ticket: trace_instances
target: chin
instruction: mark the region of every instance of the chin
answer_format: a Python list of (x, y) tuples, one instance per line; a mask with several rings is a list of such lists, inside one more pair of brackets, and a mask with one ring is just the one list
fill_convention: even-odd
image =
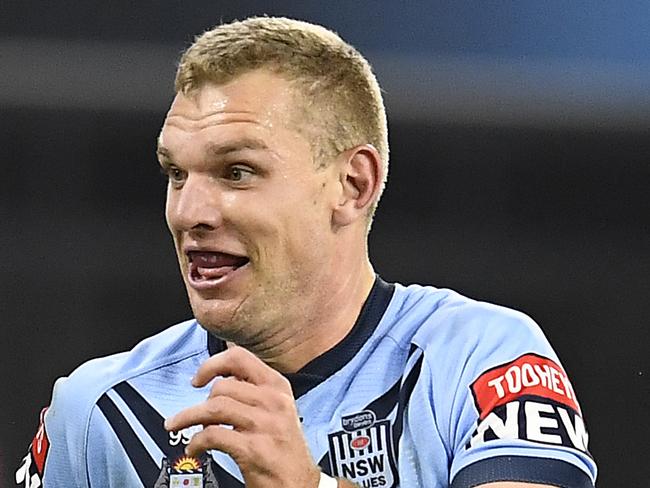
[(233, 319), (234, 311), (220, 305), (216, 306), (210, 306), (204, 303), (196, 305), (192, 302), (191, 306), (194, 316), (200, 324), (209, 329), (219, 329), (227, 326), (234, 321)]
[(214, 335), (226, 340), (233, 340), (234, 336), (238, 336), (242, 327), (241, 322), (238, 318), (240, 307), (234, 304), (224, 303), (224, 300), (211, 300), (199, 299), (201, 300), (191, 301), (191, 306), (194, 316), (202, 327)]

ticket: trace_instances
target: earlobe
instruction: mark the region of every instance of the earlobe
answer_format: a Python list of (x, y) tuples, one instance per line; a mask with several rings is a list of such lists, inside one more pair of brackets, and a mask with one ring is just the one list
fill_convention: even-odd
[(362, 145), (345, 152), (341, 156), (345, 158), (341, 163), (339, 176), (341, 188), (338, 205), (333, 215), (334, 223), (337, 227), (346, 226), (360, 220), (364, 221), (377, 198), (383, 179), (381, 158), (377, 150), (372, 145)]

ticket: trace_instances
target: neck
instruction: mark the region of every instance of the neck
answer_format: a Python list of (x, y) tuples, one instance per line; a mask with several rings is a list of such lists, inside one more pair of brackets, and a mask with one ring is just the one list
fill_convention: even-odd
[(293, 323), (291, 327), (285, 327), (276, 334), (274, 338), (254, 345), (244, 345), (267, 364), (282, 373), (294, 373), (311, 361), (333, 347), (346, 337), (353, 327), (374, 284), (375, 274), (369, 261), (365, 259), (355, 270), (343, 268), (338, 276), (346, 276), (345, 281), (329, 280), (337, 285), (335, 289), (329, 289), (315, 297), (315, 301), (309, 309), (310, 313), (301, 315), (300, 320)]

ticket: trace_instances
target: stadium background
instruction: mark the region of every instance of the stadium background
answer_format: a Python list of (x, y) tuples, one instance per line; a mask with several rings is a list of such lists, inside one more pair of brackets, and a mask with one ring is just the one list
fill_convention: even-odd
[(580, 397), (591, 435), (591, 449), (600, 464), (600, 488), (649, 486), (650, 472), (648, 458), (650, 270), (650, 12), (647, 2), (464, 2), (274, 2), (236, 1), (40, 2), (34, 0), (0, 4), (0, 152), (2, 160), (0, 200), (0, 307), (3, 329), (0, 434), (0, 484), (7, 487), (36, 427), (39, 408), (47, 403), (53, 381), (89, 358), (127, 349), (140, 339), (190, 315), (163, 219), (164, 182), (155, 163), (154, 142), (172, 94), (171, 85), (176, 57), (194, 35), (220, 21), (263, 13), (287, 15), (326, 24), (362, 50), (374, 65), (384, 89), (390, 120), (392, 152), (390, 181), (371, 236), (371, 252), (377, 270), (388, 280), (429, 283), (526, 311), (538, 321), (560, 355)]

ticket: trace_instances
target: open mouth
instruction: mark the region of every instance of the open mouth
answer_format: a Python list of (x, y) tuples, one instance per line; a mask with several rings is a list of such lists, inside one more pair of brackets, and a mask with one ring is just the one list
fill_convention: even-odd
[(248, 263), (249, 259), (244, 256), (231, 255), (226, 253), (205, 251), (188, 251), (187, 255), (189, 259), (189, 278), (194, 283), (215, 284), (227, 276)]

